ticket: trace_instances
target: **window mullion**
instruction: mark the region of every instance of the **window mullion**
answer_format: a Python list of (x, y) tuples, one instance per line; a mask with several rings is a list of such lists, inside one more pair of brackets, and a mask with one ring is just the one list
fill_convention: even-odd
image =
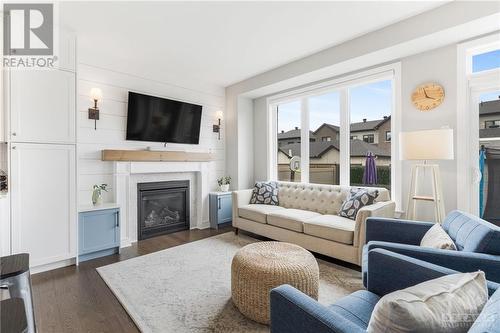
[(310, 141), (309, 134), (309, 107), (307, 98), (302, 98), (301, 101), (301, 182), (309, 182), (309, 139)]
[(348, 88), (343, 88), (345, 89), (340, 90), (340, 126), (339, 151), (340, 181), (340, 185), (348, 186), (350, 183), (350, 116), (349, 95)]

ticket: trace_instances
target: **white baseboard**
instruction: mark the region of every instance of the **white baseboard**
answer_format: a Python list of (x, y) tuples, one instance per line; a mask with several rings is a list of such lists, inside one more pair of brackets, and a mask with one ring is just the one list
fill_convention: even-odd
[(71, 258), (52, 263), (36, 266), (30, 268), (30, 272), (31, 274), (35, 274), (64, 267), (74, 265), (76, 264), (76, 258)]

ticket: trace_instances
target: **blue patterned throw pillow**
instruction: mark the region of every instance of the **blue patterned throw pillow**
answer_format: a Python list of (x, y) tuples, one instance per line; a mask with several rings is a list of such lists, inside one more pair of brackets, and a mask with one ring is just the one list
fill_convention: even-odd
[(275, 205), (279, 205), (278, 194), (279, 190), (276, 182), (256, 182), (254, 186), (253, 192), (251, 197), (250, 204), (258, 204)]
[(345, 217), (354, 220), (356, 219), (357, 213), (362, 207), (373, 204), (378, 195), (378, 190), (356, 189), (351, 189), (350, 196), (347, 200), (344, 201), (339, 212), (339, 216)]

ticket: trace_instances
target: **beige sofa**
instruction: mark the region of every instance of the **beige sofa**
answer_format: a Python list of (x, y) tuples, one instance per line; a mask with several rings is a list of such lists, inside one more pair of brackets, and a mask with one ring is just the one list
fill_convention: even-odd
[(390, 200), (390, 192), (384, 188), (376, 188), (380, 192), (374, 204), (361, 208), (358, 212), (355, 221), (338, 215), (339, 211), (344, 200), (349, 196), (350, 188), (345, 186), (312, 184), (285, 182), (278, 182), (279, 192), (279, 206), (256, 204), (249, 204), (252, 195), (253, 189), (233, 191), (233, 225), (236, 229), (236, 233), (240, 229), (276, 240), (297, 244), (311, 251), (360, 265), (363, 246), (365, 242), (365, 219), (371, 216), (384, 217), (394, 217), (395, 203)]

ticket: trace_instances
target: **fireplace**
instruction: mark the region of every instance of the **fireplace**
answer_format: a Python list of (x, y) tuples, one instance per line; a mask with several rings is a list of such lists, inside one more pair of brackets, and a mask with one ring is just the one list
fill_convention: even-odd
[(139, 183), (137, 184), (138, 196), (138, 240), (141, 240), (160, 235), (182, 230), (189, 229), (190, 223), (190, 210), (189, 203), (190, 199), (189, 190), (189, 180), (184, 181), (172, 181)]

